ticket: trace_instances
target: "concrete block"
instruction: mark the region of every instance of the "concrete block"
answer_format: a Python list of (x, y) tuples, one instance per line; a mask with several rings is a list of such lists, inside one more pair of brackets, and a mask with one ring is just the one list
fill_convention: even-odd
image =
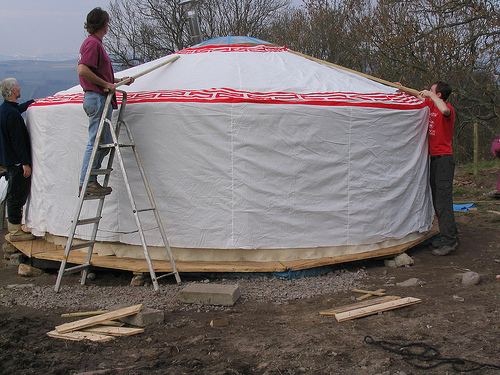
[[(160, 310), (155, 309), (146, 307), (142, 307), (141, 311), (139, 313), (119, 319), (121, 322), (135, 326), (144, 327), (156, 324), (164, 324), (164, 312)], [(117, 305), (110, 308), (111, 312), (129, 306)]]
[(179, 299), (183, 302), (210, 305), (214, 305), (233, 306), (241, 295), (241, 293), (238, 285), (228, 285), (206, 284), (189, 284), (179, 292)]

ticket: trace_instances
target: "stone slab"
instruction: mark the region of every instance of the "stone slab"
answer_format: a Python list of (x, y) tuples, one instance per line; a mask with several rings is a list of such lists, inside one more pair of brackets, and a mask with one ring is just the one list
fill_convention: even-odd
[(208, 284), (194, 283), (188, 285), (180, 291), (179, 298), (182, 302), (198, 304), (211, 305), (233, 306), (241, 295), (241, 293), (238, 285), (230, 285)]

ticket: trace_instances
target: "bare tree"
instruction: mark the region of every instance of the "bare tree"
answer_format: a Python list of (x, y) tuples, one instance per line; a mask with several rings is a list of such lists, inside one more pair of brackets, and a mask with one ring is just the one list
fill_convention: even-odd
[(274, 19), (282, 12), (290, 6), (290, 0), (200, 0), (198, 3), (198, 12), (201, 22), (202, 33), (208, 38), (223, 36), (234, 35), (252, 36), (257, 38), (261, 37)]
[[(106, 46), (115, 63), (119, 64), (125, 67), (132, 66), (152, 60), (189, 46), (190, 42), (186, 9), (180, 4), (180, 0), (113, 0), (110, 4), (110, 31), (106, 42)], [(290, 0), (199, 0), (192, 3), (198, 13), (203, 39), (222, 36), (239, 35), (251, 36), (259, 38), (278, 14), (289, 6)]]
[(182, 7), (177, 0), (115, 0), (110, 2), (110, 29), (106, 43), (106, 47), (115, 62), (125, 67), (137, 65), (172, 53), (188, 45), (189, 37), (186, 28), (187, 20)]

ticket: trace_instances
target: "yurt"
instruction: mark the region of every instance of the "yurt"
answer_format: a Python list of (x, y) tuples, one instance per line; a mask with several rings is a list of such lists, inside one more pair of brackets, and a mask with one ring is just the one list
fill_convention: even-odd
[[(417, 243), (428, 236), (434, 219), (428, 183), (428, 153), (426, 137), (429, 111), (420, 99), (351, 71), (295, 53), (285, 47), (246, 37), (227, 37), (214, 39), (157, 60), (117, 73), (116, 77), (136, 75), (174, 56), (179, 59), (140, 77), (132, 85), (120, 87), (128, 96), (124, 117), (134, 136), (175, 259), (180, 262), (214, 262), (222, 266), (225, 262), (299, 264), (301, 268), (353, 259), (381, 256), (384, 250)], [(78, 180), (85, 146), (88, 139), (87, 128), (88, 121), (82, 107), (83, 93), (79, 85), (33, 104), (26, 113), (33, 151), (33, 171), (32, 190), (25, 220), (34, 233), (48, 242), (64, 246), (78, 202)], [(106, 198), (95, 251), (98, 255), (122, 258), (142, 258), (143, 252), (121, 173), (117, 167), (109, 180), (114, 192)], [(160, 234), (152, 228), (154, 220), (144, 223), (152, 260), (167, 259)], [(128, 173), (139, 206), (148, 197), (133, 169)], [(82, 240), (90, 238), (90, 230), (83, 229), (76, 234)], [(134, 159), (124, 153), (126, 163)]]

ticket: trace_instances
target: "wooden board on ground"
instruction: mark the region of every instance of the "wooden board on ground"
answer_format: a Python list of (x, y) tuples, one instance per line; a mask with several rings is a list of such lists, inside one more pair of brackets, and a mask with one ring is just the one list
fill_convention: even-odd
[(90, 340), (96, 342), (105, 342), (110, 341), (116, 338), (112, 336), (88, 332), (74, 331), (73, 332), (61, 333), (56, 330), (47, 333), (48, 337), (59, 338), (74, 341)]
[(65, 333), (78, 330), (100, 324), (104, 321), (109, 320), (119, 319), (128, 316), (136, 314), (141, 310), (142, 304), (137, 305), (121, 309), (103, 314), (96, 316), (87, 318), (70, 323), (63, 324), (56, 327), (57, 332), (61, 333)]
[(99, 334), (103, 335), (116, 336), (118, 337), (123, 336), (128, 336), (143, 333), (145, 329), (139, 328), (118, 327), (112, 326), (94, 326), (96, 327), (87, 328), (82, 331), (87, 332)]
[(108, 310), (101, 310), (97, 311), (94, 311), (78, 312), (61, 314), (61, 317), (74, 317), (91, 316), (103, 314), (109, 312)]
[(382, 303), (396, 300), (402, 298), (397, 296), (385, 296), (374, 299), (360, 302), (352, 304), (340, 306), (340, 307), (324, 310), (319, 312), (320, 315), (334, 315), (340, 313), (357, 309), (374, 305)]
[(380, 312), (386, 311), (398, 308), (415, 304), (421, 302), (421, 299), (409, 297), (405, 297), (397, 300), (385, 302), (370, 306), (356, 309), (340, 313), (335, 314), (335, 318), (336, 318), (338, 322), (341, 322), (366, 316), (376, 314)]

